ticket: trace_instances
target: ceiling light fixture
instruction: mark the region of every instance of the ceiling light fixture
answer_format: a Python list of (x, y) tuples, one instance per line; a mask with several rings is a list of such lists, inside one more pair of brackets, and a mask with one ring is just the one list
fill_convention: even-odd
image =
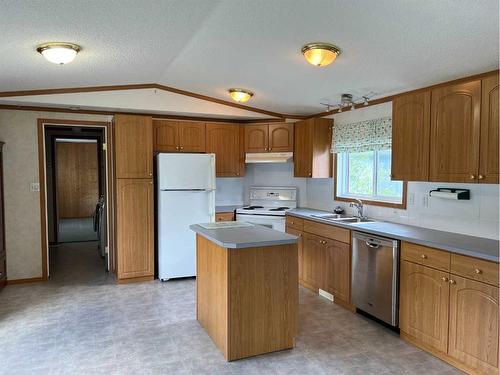
[(228, 91), (232, 99), (237, 102), (244, 103), (242, 102), (246, 102), (255, 94), (252, 92), (247, 90), (236, 88), (232, 88), (228, 90)]
[(62, 65), (69, 63), (73, 61), (77, 54), (81, 49), (81, 47), (77, 45), (72, 43), (60, 42), (53, 42), (40, 45), (36, 48), (37, 52), (44, 56), (47, 61), (57, 64)]
[(309, 43), (302, 47), (301, 52), (309, 63), (316, 66), (325, 66), (331, 64), (341, 53), (341, 49), (334, 45), (327, 43)]

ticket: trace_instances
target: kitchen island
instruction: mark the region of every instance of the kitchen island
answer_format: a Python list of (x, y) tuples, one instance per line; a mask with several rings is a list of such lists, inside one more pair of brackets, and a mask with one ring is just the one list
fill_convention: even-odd
[(297, 237), (260, 226), (253, 226), (235, 228), (207, 229), (199, 225), (189, 226), (197, 235), (197, 274), (196, 283), (197, 319), (209, 335), (228, 361), (239, 359), (294, 347), (294, 340), (297, 333), (298, 303), (298, 262)]

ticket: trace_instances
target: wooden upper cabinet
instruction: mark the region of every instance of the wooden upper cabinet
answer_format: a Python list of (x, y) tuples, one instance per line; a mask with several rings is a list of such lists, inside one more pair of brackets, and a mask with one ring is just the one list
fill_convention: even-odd
[(400, 310), (399, 314), (401, 331), (417, 339), (421, 342), (439, 351), (446, 353), (448, 344), (449, 295), (450, 289), (448, 280), (450, 274), (402, 260), (400, 274)]
[(268, 124), (256, 124), (254, 125), (243, 125), (244, 129), (245, 148), (245, 152), (251, 153), (255, 153), (268, 152), (269, 143), (269, 133)]
[(177, 122), (173, 121), (165, 120), (153, 120), (153, 127), (154, 149), (155, 151), (164, 152), (176, 152), (179, 142), (179, 138)]
[(179, 122), (178, 125), (179, 143), (179, 147), (181, 152), (186, 152), (201, 153), (206, 151), (205, 142), (205, 123), (197, 122)]
[(153, 162), (152, 117), (148, 116), (134, 115), (125, 115), (117, 114), (114, 118), (115, 162), (116, 168), (116, 178), (151, 178), (153, 175)]
[(241, 142), (240, 132), (242, 128), (237, 124), (206, 123), (206, 152), (216, 154), (216, 173), (217, 177), (238, 177), (244, 175), (244, 157)]
[(482, 85), (481, 140), (480, 166), (478, 178), (479, 182), (499, 184), (499, 75), (496, 74), (482, 80)]
[(312, 119), (296, 122), (294, 129), (294, 177), (328, 178), (332, 176), (332, 156), (330, 152), (333, 120), (319, 118), (321, 119)]
[(429, 159), (430, 125), (430, 117), (431, 95), (430, 91), (427, 91), (394, 98), (392, 105), (392, 164), (391, 179), (401, 181), (427, 181), (429, 177)]
[(454, 283), (450, 283), (450, 322), (448, 355), (458, 360), (481, 374), (498, 374), (499, 304), (499, 288), (452, 275), (449, 279)]
[(345, 302), (350, 302), (350, 272), (351, 268), (350, 263), (350, 245), (345, 243), (333, 240), (325, 240), (325, 246), (323, 266), (323, 275), (322, 288), (333, 295), (337, 299), (339, 299)]
[(294, 144), (294, 123), (270, 123), (268, 129), (268, 135), (269, 139), (268, 143), (270, 152), (293, 152)]
[(118, 179), (116, 185), (117, 259), (117, 275), (119, 279), (152, 276), (154, 275), (154, 227), (153, 179)]
[(478, 182), (479, 158), (480, 131), (481, 87), (481, 81), (477, 80), (459, 84), (445, 86), (432, 90), (431, 117), (430, 166), (430, 180), (444, 182)]

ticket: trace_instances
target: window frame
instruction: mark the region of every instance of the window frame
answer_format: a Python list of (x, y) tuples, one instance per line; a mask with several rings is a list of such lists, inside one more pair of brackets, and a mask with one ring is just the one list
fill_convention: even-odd
[[(334, 187), (333, 197), (335, 201), (347, 202), (351, 202), (355, 199), (359, 199), (364, 203), (362, 204), (377, 206), (387, 207), (399, 209), (407, 209), (407, 181), (403, 181), (402, 192), (402, 199), (401, 203), (397, 203), (388, 201), (378, 200), (365, 199), (358, 197), (353, 197), (351, 198), (339, 196), (337, 194), (337, 185), (338, 181), (337, 177), (338, 159), (338, 155), (334, 153), (333, 158), (334, 160), (333, 165)], [(376, 175), (377, 169), (375, 168), (374, 172), (374, 176)], [(376, 183), (375, 177), (373, 183)], [(374, 164), (376, 164), (376, 160), (374, 160)]]

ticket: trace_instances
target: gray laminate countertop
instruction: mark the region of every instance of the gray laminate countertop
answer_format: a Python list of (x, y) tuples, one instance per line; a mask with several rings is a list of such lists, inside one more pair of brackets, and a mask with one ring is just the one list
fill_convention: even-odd
[(219, 206), (215, 206), (215, 212), (218, 213), (230, 213), (235, 211), (235, 210), (244, 206), (243, 204), (239, 205), (229, 205)]
[(232, 249), (273, 246), (278, 245), (298, 243), (298, 237), (261, 226), (257, 225), (254, 225), (250, 227), (230, 228), (206, 229), (197, 224), (190, 225), (190, 229), (222, 247)]
[(306, 208), (296, 208), (298, 209), (288, 210), (286, 214), (357, 231), (406, 241), (460, 254), (487, 260), (499, 262), (499, 241), (490, 239), (424, 228), (402, 224), (382, 221), (359, 223), (341, 223), (315, 217), (312, 215), (324, 214), (330, 212)]

